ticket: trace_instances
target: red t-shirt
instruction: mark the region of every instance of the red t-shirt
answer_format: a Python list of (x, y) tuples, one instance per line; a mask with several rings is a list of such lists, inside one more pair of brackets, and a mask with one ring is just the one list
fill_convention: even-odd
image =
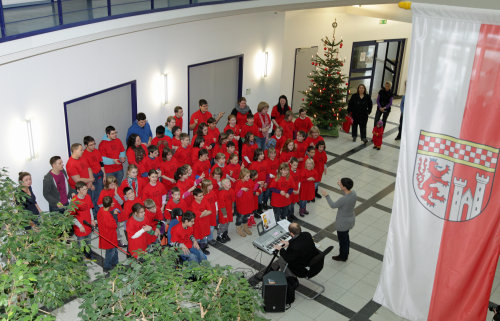
[(182, 223), (179, 223), (172, 228), (170, 234), (171, 232), (171, 243), (179, 243), (184, 244), (188, 249), (192, 248), (193, 244), (190, 237), (194, 235), (194, 231), (193, 227), (191, 227), (183, 228)]
[(324, 141), (324, 138), (321, 136), (319, 136), (315, 139), (311, 137), (313, 136), (309, 136), (306, 140), (307, 146), (310, 146), (311, 144), (316, 148), (317, 143), (320, 141)]
[(82, 199), (78, 198), (78, 194), (74, 196), (71, 201), (75, 205), (75, 209), (71, 213), (83, 226), (85, 229), (84, 233), (81, 232), (79, 227), (73, 224), (74, 233), (76, 236), (81, 237), (89, 235), (91, 232), (91, 228), (83, 223), (85, 221), (90, 224), (92, 219), (91, 214), (91, 209), (93, 208), (93, 204), (91, 199), (88, 194)]
[(126, 200), (123, 205), (123, 211), (118, 216), (118, 220), (119, 222), (126, 221), (131, 217), (132, 210), (132, 206), (137, 203), (139, 203), (143, 205), (143, 201), (139, 198), (137, 197), (133, 200)]
[[(126, 152), (127, 161), (129, 165), (132, 164), (138, 165), (137, 161), (136, 160), (135, 151), (133, 148), (129, 147)], [(147, 157), (148, 153), (148, 151), (146, 145), (142, 144), (139, 146), (143, 148), (145, 157)]]
[(304, 158), (308, 145), (306, 140), (300, 142), (297, 140), (295, 140), (294, 143), (296, 147), (296, 152), (297, 158)]
[(208, 178), (210, 174), (210, 163), (208, 160), (204, 161), (200, 161), (198, 158), (194, 164), (192, 168), (193, 174), (196, 178), (196, 176), (201, 176), (203, 172), (206, 175), (203, 177)]
[(281, 163), (286, 162), (288, 162), (292, 157), (296, 157), (297, 156), (297, 152), (296, 151), (292, 151), (284, 150), (286, 151), (282, 151), (280, 155), (280, 161)]
[(257, 181), (263, 181), (265, 182), (267, 175), (267, 163), (264, 161), (254, 161), (250, 164), (249, 169), (252, 170), (256, 170), (258, 173)]
[[(218, 195), (219, 219), (219, 223), (222, 224), (233, 222), (233, 205), (235, 201), (235, 193), (233, 189), (227, 190), (223, 190), (223, 189), (219, 191)], [(225, 219), (224, 217), (221, 210), (223, 208), (226, 210), (227, 216)]]
[(294, 125), (295, 124), (291, 121), (289, 121), (283, 120), (282, 122), (281, 120), (280, 127), (284, 128), (283, 129), (283, 135), (282, 135), (285, 139), (293, 139)]
[[(234, 188), (236, 199), (236, 209), (239, 213), (243, 215), (247, 215), (252, 213), (254, 209), (254, 195), (253, 191), (254, 183), (251, 179), (245, 182), (241, 181), (243, 180), (238, 180), (235, 184)], [(249, 191), (243, 191), (242, 188), (247, 188)]]
[(209, 126), (207, 135), (204, 137), (205, 141), (205, 148), (208, 148), (209, 145), (213, 144), (218, 142), (218, 140), (220, 133), (219, 129), (217, 127), (211, 130)]
[(251, 132), (254, 136), (259, 137), (260, 130), (259, 132), (258, 128), (255, 123), (251, 126), (247, 125), (249, 124), (243, 124), (245, 125), (241, 126), (241, 131), (240, 131), (242, 139), (243, 138), (245, 138), (246, 134), (249, 132)]
[(173, 148), (173, 147), (177, 147), (177, 149), (181, 148), (181, 143), (180, 139), (178, 139), (174, 137), (171, 142), (172, 144), (172, 150)]
[(276, 176), (280, 163), (280, 158), (279, 160), (276, 156), (274, 160), (272, 160), (269, 158), (268, 158), (265, 160), (268, 172), (268, 174), (273, 174), (271, 175)]
[[(278, 124), (280, 124), (284, 119), (285, 115), (280, 113), (279, 113), (277, 105), (274, 105), (271, 114), (271, 118), (275, 119)], [(290, 109), (291, 111), (291, 108)]]
[(139, 173), (140, 176), (144, 176), (141, 174), (145, 173), (147, 174), (152, 169), (158, 170), (160, 167), (161, 160), (159, 157), (151, 158), (150, 156), (146, 156), (141, 163), (141, 170)]
[(192, 148), (189, 146), (185, 148), (181, 147), (179, 147), (176, 151), (174, 155), (174, 157), (181, 166), (185, 164), (187, 164), (191, 165), (191, 158)]
[(304, 117), (306, 118), (302, 119), (300, 117), (296, 119), (294, 123), (294, 130), (297, 131), (303, 131), (307, 134), (313, 125), (312, 122), (309, 117)]
[[(288, 194), (292, 188), (293, 190), (294, 184), (293, 178), (289, 177), (287, 180), (285, 177), (281, 177), (277, 180), (276, 178), (271, 181), (270, 187), (278, 190), (279, 191), (283, 191)], [(287, 206), (291, 204), (291, 197), (287, 198), (279, 193), (272, 192), (271, 201), (271, 207), (283, 207)]]
[(123, 190), (125, 187), (129, 187), (133, 189), (136, 198), (141, 196), (144, 185), (148, 183), (148, 179), (141, 177), (137, 177), (137, 178), (136, 182), (131, 180), (131, 184), (129, 184), (129, 181), (127, 177), (125, 177), (122, 182), (118, 188), (118, 193), (120, 197), (124, 200), (125, 199), (124, 195)]
[[(315, 197), (315, 181), (316, 180), (317, 172), (313, 169), (308, 171), (305, 167), (301, 172), (301, 176), (300, 178), (301, 182), (300, 189), (300, 194), (299, 196), (300, 200), (307, 201), (313, 200)], [(315, 179), (314, 181), (309, 181), (308, 178), (312, 178), (311, 177)]]
[[(120, 154), (125, 151), (122, 143), (119, 138), (112, 140), (102, 140), (99, 145), (99, 150), (103, 156), (112, 159), (119, 159)], [(104, 165), (106, 173), (112, 173), (123, 169), (122, 164), (114, 164), (110, 165)]]
[(239, 178), (240, 173), (241, 169), (241, 165), (237, 164), (230, 164), (232, 163), (225, 165), (224, 169), (225, 175), (221, 178), (226, 178), (226, 174), (227, 175), (235, 180), (238, 180)]
[(153, 138), (151, 142), (152, 145), (158, 146), (160, 159), (162, 156), (162, 154), (165, 146), (163, 142), (166, 142), (168, 147), (171, 148), (172, 144), (172, 138), (169, 137), (165, 135), (166, 136), (160, 137), (162, 138), (157, 137)]
[[(147, 209), (145, 211), (145, 217), (148, 221), (150, 226), (152, 227), (152, 231), (154, 232), (158, 226), (158, 222), (155, 220), (159, 220), (159, 221), (163, 220), (163, 216), (160, 208), (156, 207), (156, 212), (152, 212)], [(150, 244), (155, 242), (157, 238), (155, 235), (153, 235), (147, 234), (148, 243)]]
[(190, 125), (195, 123), (195, 120), (198, 119), (198, 123), (197, 124), (193, 130), (194, 133), (196, 133), (198, 128), (199, 124), (203, 123), (207, 123), (208, 119), (212, 117), (212, 114), (208, 111), (204, 113), (203, 113), (199, 110), (197, 111), (191, 115), (190, 124)]
[(273, 135), (271, 138), (275, 140), (276, 140), (276, 144), (275, 149), (277, 151), (281, 151), (285, 143), (286, 139), (284, 135), (283, 135), (279, 138), (275, 136), (277, 135)]
[(68, 176), (68, 183), (74, 190), (76, 182), (72, 179), (72, 176), (77, 175), (79, 175), (81, 179), (82, 178), (89, 178), (89, 172), (88, 170), (89, 166), (85, 159), (79, 158), (81, 159), (76, 159), (72, 157), (70, 157), (66, 165), (66, 168)]
[(207, 216), (200, 217), (201, 213), (206, 210), (211, 210), (207, 200), (203, 198), (200, 204), (195, 201), (191, 202), (191, 211), (196, 215), (195, 223), (193, 227), (194, 229), (194, 235), (197, 240), (202, 239), (210, 234), (210, 216), (215, 214), (213, 213)]
[(93, 149), (95, 150), (91, 152), (86, 149), (85, 149), (80, 159), (86, 161), (88, 165), (91, 169), (94, 174), (100, 173), (101, 169), (102, 156), (98, 149)]
[(321, 181), (324, 171), (324, 167), (327, 161), (327, 156), (325, 151), (319, 152), (316, 148), (316, 152), (315, 155), (313, 159), (314, 160), (315, 168), (318, 174), (317, 181)]
[[(233, 131), (235, 137), (236, 136), (240, 136), (241, 134), (241, 127), (237, 124), (233, 127), (231, 127), (228, 123), (224, 129), (224, 132), (228, 132), (226, 131), (230, 129)], [(246, 120), (242, 123), (244, 124), (246, 121)]]
[(183, 126), (182, 128), (183, 124), (183, 118), (181, 117), (182, 118), (178, 118), (178, 117), (174, 115), (175, 121), (175, 126), (179, 127), (181, 130), (182, 132)]
[(162, 198), (167, 192), (164, 186), (164, 185), (159, 182), (157, 182), (154, 186), (149, 183), (144, 186), (142, 193), (141, 198), (145, 200), (147, 199), (151, 199), (154, 201), (157, 208), (157, 211), (161, 211), (162, 205)]
[(181, 209), (182, 211), (182, 213), (184, 213), (188, 210), (188, 206), (185, 200), (181, 198), (179, 201), (179, 203), (175, 203), (173, 200), (173, 198), (170, 198), (166, 205), (164, 215), (166, 220), (167, 219), (171, 219), (171, 211), (177, 208)]
[(129, 252), (137, 259), (139, 250), (146, 251), (148, 244), (149, 246), (148, 240), (149, 235), (146, 231), (139, 237), (135, 239), (131, 237), (145, 226), (149, 224), (148, 218), (144, 217), (143, 221), (137, 221), (135, 217), (131, 216), (127, 223), (128, 248)]
[(216, 204), (218, 201), (218, 194), (217, 189), (218, 191), (218, 186), (219, 185), (213, 187), (215, 188), (210, 192), (211, 193), (205, 194), (203, 199), (207, 201), (208, 206), (209, 204), (209, 209), (212, 213), (212, 214), (208, 216), (210, 225), (215, 227), (217, 224), (217, 215)]
[(251, 145), (246, 143), (243, 145), (242, 152), (242, 162), (246, 165), (244, 166), (248, 166), (250, 163), (245, 160), (245, 155), (249, 160), (251, 162), (253, 162), (254, 154), (255, 151), (258, 147), (259, 146), (255, 143)]
[[(247, 121), (247, 117), (248, 113), (245, 114), (238, 112), (236, 114), (236, 122), (239, 127), (240, 125), (240, 129)], [(237, 107), (236, 109), (238, 109)]]
[[(117, 235), (117, 224), (115, 220), (109, 210), (108, 211), (103, 208), (100, 208), (97, 214), (97, 218), (99, 229), (99, 249), (110, 249), (115, 248), (118, 242)], [(107, 240), (111, 241), (112, 243), (108, 242)]]
[(294, 172), (290, 169), (290, 177), (293, 178), (294, 184), (292, 193), (290, 194), (291, 202), (292, 203), (297, 203), (299, 200), (299, 194), (295, 194), (294, 191), (300, 192), (299, 191), (299, 184), (301, 181), (301, 175), (302, 171), (298, 169)]
[[(174, 157), (169, 161), (164, 161), (160, 163), (160, 168), (162, 176), (165, 176), (171, 179), (174, 179), (174, 175), (177, 169), (181, 166)], [(162, 178), (162, 180), (161, 180), (167, 191), (170, 191), (175, 185), (176, 184), (166, 179)]]

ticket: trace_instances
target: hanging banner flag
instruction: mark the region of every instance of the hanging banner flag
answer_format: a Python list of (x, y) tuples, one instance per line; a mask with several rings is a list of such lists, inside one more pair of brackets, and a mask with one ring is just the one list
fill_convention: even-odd
[(500, 11), (412, 3), (413, 25), (403, 128), (393, 208), (380, 279), (373, 299), (400, 316), (412, 320), (468, 320), (472, 321), (485, 320), (491, 290), (500, 251), (500, 178), (496, 177), (500, 143)]

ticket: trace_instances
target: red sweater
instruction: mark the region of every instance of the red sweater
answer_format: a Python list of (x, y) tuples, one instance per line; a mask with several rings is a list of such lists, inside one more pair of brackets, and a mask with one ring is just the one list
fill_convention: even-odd
[[(99, 150), (103, 156), (112, 159), (119, 159), (120, 154), (125, 151), (122, 143), (119, 138), (112, 140), (102, 140), (99, 145)], [(106, 173), (112, 173), (123, 169), (122, 164), (114, 164), (110, 165), (104, 165), (104, 170), (105, 168)]]
[(234, 179), (238, 181), (240, 173), (241, 169), (241, 165), (237, 164), (232, 164), (230, 163), (225, 166), (223, 171), (225, 174), (223, 178), (226, 178), (226, 175), (230, 175), (228, 176)]
[(305, 167), (302, 171), (300, 179), (301, 184), (300, 189), (300, 197), (299, 195), (300, 200), (307, 201), (313, 200), (315, 197), (315, 180), (311, 181), (307, 179), (312, 177), (312, 178), (316, 179), (317, 175), (316, 169), (308, 170)]
[(68, 182), (70, 186), (75, 190), (75, 186), (76, 182), (72, 179), (72, 176), (77, 175), (79, 175), (81, 179), (82, 178), (89, 178), (89, 166), (86, 160), (81, 158), (77, 159), (70, 157), (66, 165), (66, 168), (68, 176)]
[[(160, 168), (162, 175), (172, 179), (174, 179), (174, 175), (176, 171), (181, 165), (177, 162), (175, 158), (173, 158), (169, 161), (164, 161), (160, 163)], [(173, 183), (167, 180), (162, 178), (162, 182), (167, 191), (170, 191), (175, 185), (175, 183)]]
[(312, 122), (309, 117), (304, 117), (306, 118), (302, 119), (300, 117), (296, 119), (294, 123), (294, 130), (297, 131), (303, 131), (307, 134), (313, 125)]
[(191, 236), (193, 236), (194, 232), (194, 231), (193, 227), (187, 227), (185, 230), (182, 226), (182, 223), (180, 223), (176, 225), (171, 229), (171, 243), (177, 243), (184, 244), (187, 248), (191, 249), (193, 245), (192, 241), (191, 240)]
[(242, 154), (242, 162), (246, 165), (244, 166), (248, 167), (250, 163), (245, 160), (245, 155), (251, 161), (249, 162), (253, 162), (254, 154), (255, 151), (258, 147), (259, 146), (255, 143), (251, 145), (246, 143), (244, 145), (243, 143)]
[(321, 181), (324, 171), (325, 165), (327, 161), (327, 156), (325, 151), (319, 152), (317, 149), (315, 155), (313, 159), (314, 160), (315, 168), (317, 172), (317, 182)]
[(91, 169), (94, 175), (101, 171), (101, 168), (102, 156), (98, 149), (96, 149), (92, 152), (90, 152), (86, 149), (85, 149), (80, 159), (82, 159), (86, 161), (88, 165)]
[[(276, 178), (272, 180), (269, 187), (272, 191), (271, 202), (271, 207), (283, 207), (287, 206), (291, 204), (291, 193), (295, 184), (292, 177), (287, 178), (281, 177), (277, 180)], [(288, 199), (280, 194), (280, 191), (284, 191), (286, 193), (290, 193), (290, 197)]]
[(199, 159), (195, 161), (192, 168), (194, 177), (195, 176), (201, 176), (203, 172), (205, 174), (205, 178), (208, 178), (210, 173), (210, 163), (208, 160), (204, 161), (200, 161)]
[(248, 132), (251, 132), (254, 136), (258, 137), (259, 133), (258, 127), (257, 127), (255, 123), (251, 126), (247, 125), (249, 124), (243, 124), (245, 125), (241, 126), (241, 137), (244, 138)]
[[(238, 180), (235, 184), (234, 190), (236, 197), (236, 209), (240, 214), (245, 215), (251, 214), (254, 210), (254, 194), (253, 192), (254, 182), (251, 180), (244, 182), (242, 180)], [(242, 188), (247, 188), (249, 191), (243, 191)]]
[[(136, 165), (138, 164), (136, 160), (135, 153), (134, 149), (129, 147), (126, 152), (126, 155), (129, 166), (130, 164), (134, 164)], [(142, 144), (139, 146), (142, 147), (145, 153), (145, 157), (147, 157), (148, 153), (148, 151), (146, 145)]]
[[(225, 132), (230, 129), (233, 131), (235, 136), (240, 136), (241, 134), (241, 127), (237, 124), (233, 127), (232, 128), (229, 124), (224, 128), (224, 132)], [(244, 122), (243, 120), (243, 123), (247, 122), (246, 121), (246, 117)]]
[(267, 167), (267, 163), (264, 161), (254, 161), (250, 164), (249, 169), (252, 170), (256, 170), (258, 173), (257, 181), (266, 181), (267, 174), (268, 172)]
[(192, 150), (190, 146), (183, 148), (181, 145), (176, 151), (174, 155), (174, 157), (181, 166), (185, 164), (187, 164), (191, 165), (191, 154)]
[(177, 208), (181, 209), (182, 211), (182, 213), (184, 213), (188, 210), (188, 206), (185, 200), (181, 198), (179, 201), (179, 203), (175, 203), (173, 200), (173, 198), (170, 198), (166, 205), (164, 215), (165, 219), (171, 219), (171, 211)]
[(195, 201), (193, 201), (191, 205), (191, 211), (196, 215), (195, 223), (193, 227), (194, 229), (194, 235), (197, 240), (202, 239), (210, 234), (210, 217), (213, 213), (208, 216), (200, 217), (202, 212), (206, 210), (211, 210), (207, 200), (203, 198), (200, 204)]
[[(99, 229), (99, 249), (111, 249), (117, 247), (114, 245), (118, 243), (117, 234), (116, 227), (117, 229), (117, 224), (111, 213), (103, 208), (100, 208), (97, 214), (97, 218)], [(104, 238), (105, 238), (113, 243), (108, 242)]]
[[(293, 190), (299, 192), (299, 184), (301, 181), (301, 177), (302, 171), (298, 169), (294, 172), (290, 169), (290, 175), (294, 182)], [(295, 194), (293, 191), (290, 195), (291, 201), (291, 203), (297, 203), (299, 200), (299, 194)]]
[(294, 128), (294, 124), (291, 120), (290, 122), (284, 120), (280, 123), (279, 123), (280, 125), (283, 129), (283, 136), (285, 139), (285, 140), (289, 139), (293, 139)]
[(216, 226), (217, 224), (217, 217), (216, 204), (218, 201), (218, 186), (214, 186), (214, 189), (209, 193), (204, 195), (204, 200), (206, 200), (209, 207), (209, 209), (212, 213), (212, 214), (208, 216), (209, 220), (210, 226)]
[[(235, 201), (235, 193), (233, 189), (229, 189), (231, 190), (220, 190), (218, 194), (219, 219), (219, 223), (222, 224), (233, 222), (233, 205)], [(226, 210), (227, 216), (225, 219), (224, 217), (221, 210), (223, 208)]]
[(74, 216), (80, 223), (85, 228), (85, 232), (83, 234), (77, 225), (73, 225), (74, 233), (76, 236), (81, 237), (89, 235), (91, 232), (91, 228), (83, 223), (85, 221), (90, 224), (92, 219), (91, 216), (91, 210), (93, 207), (92, 201), (88, 193), (83, 200), (78, 198), (78, 195), (75, 195), (72, 199), (70, 203), (75, 204), (75, 208), (70, 214)]
[(164, 195), (166, 195), (167, 192), (164, 186), (164, 185), (159, 182), (157, 182), (155, 186), (154, 186), (149, 183), (145, 185), (142, 193), (141, 198), (145, 200), (147, 199), (151, 199), (154, 201), (157, 208), (157, 211), (161, 211), (162, 205), (162, 199)]
[(138, 257), (138, 250), (146, 251), (148, 245), (149, 245), (148, 241), (150, 236), (146, 231), (139, 237), (135, 239), (131, 239), (133, 235), (145, 226), (149, 224), (148, 218), (144, 217), (143, 221), (138, 221), (133, 215), (127, 222), (128, 249), (132, 256), (136, 258)]
[(212, 114), (208, 111), (204, 113), (201, 112), (201, 110), (198, 110), (191, 115), (190, 124), (190, 125), (195, 123), (195, 119), (199, 120), (198, 121), (198, 122), (194, 129), (193, 128), (193, 133), (196, 133), (198, 128), (199, 124), (203, 123), (207, 123), (208, 119), (212, 117)]

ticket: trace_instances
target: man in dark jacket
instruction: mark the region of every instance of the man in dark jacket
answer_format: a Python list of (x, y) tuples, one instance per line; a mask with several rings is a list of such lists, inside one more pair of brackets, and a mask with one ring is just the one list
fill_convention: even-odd
[(280, 257), (278, 263), (282, 270), (287, 263), (288, 267), (286, 273), (290, 275), (295, 275), (298, 277), (305, 277), (307, 273), (307, 269), (306, 268), (313, 257), (317, 255), (319, 252), (310, 233), (306, 232), (301, 232), (301, 227), (296, 223), (291, 223), (289, 226), (289, 232), (292, 237), (291, 241), (285, 241), (280, 244), (275, 246), (275, 249), (280, 250)]

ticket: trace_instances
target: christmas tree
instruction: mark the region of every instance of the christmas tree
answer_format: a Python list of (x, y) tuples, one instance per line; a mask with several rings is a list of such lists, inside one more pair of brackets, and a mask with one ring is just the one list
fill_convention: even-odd
[(321, 39), (324, 46), (324, 55), (317, 55), (313, 56), (311, 64), (315, 67), (308, 77), (310, 80), (309, 88), (302, 92), (305, 96), (302, 106), (307, 110), (307, 114), (311, 117), (314, 124), (319, 127), (322, 133), (329, 132), (336, 133), (338, 137), (338, 128), (344, 121), (347, 113), (346, 111), (347, 77), (341, 73), (341, 68), (343, 63), (339, 57), (339, 51), (343, 44), (343, 40), (336, 42), (335, 37), (335, 30), (337, 26), (337, 22), (332, 22), (333, 32), (333, 36), (331, 40), (326, 36)]

